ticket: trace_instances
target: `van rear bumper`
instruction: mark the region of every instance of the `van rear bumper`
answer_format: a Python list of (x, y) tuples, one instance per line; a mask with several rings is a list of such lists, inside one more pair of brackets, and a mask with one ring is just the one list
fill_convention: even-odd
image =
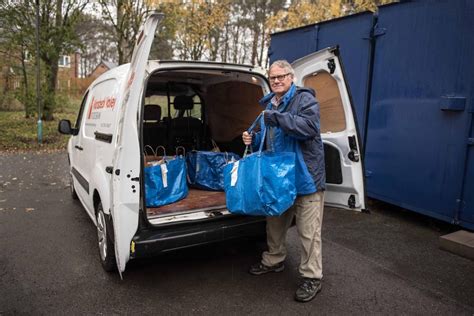
[(133, 240), (135, 244), (135, 252), (131, 253), (131, 258), (137, 258), (146, 257), (169, 251), (211, 243), (236, 238), (258, 236), (264, 236), (266, 231), (266, 222), (265, 217), (243, 216), (230, 215), (220, 218), (215, 218), (204, 222), (194, 223), (189, 223), (164, 227), (158, 227), (150, 229), (143, 229), (139, 231)]

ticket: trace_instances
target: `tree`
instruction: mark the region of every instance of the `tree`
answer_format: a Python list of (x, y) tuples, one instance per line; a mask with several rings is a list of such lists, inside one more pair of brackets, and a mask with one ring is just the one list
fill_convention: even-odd
[(83, 18), (81, 20), (76, 26), (76, 32), (81, 41), (80, 51), (81, 55), (80, 62), (81, 63), (79, 76), (83, 78), (89, 75), (101, 61), (106, 61), (117, 62), (117, 48), (114, 39), (114, 32), (112, 26), (98, 16), (90, 14), (83, 14)]
[(146, 17), (151, 12), (151, 1), (136, 0), (97, 0), (102, 10), (102, 14), (105, 20), (112, 25), (114, 32), (114, 37), (116, 44), (118, 55), (118, 63), (121, 64), (127, 63), (131, 58), (137, 34)]
[(267, 16), (274, 14), (283, 8), (287, 1), (285, 0), (245, 0), (243, 4), (247, 12), (248, 26), (251, 36), (251, 55), (250, 62), (253, 64), (263, 66), (266, 62), (263, 55), (266, 47), (269, 41), (269, 36), (266, 23)]
[(378, 6), (390, 3), (395, 2), (395, 0), (353, 0), (351, 1), (347, 1), (347, 5), (351, 7), (355, 12), (359, 12), (364, 10), (368, 10), (374, 12), (377, 10), (377, 6)]
[(182, 4), (176, 2), (169, 4), (176, 7), (177, 13), (181, 22), (176, 26), (175, 46), (176, 53), (180, 59), (201, 60), (207, 55), (211, 55), (211, 59), (217, 55), (216, 51), (219, 47), (221, 30), (225, 25), (228, 14), (228, 8), (227, 1), (213, 1), (189, 0)]
[(34, 111), (34, 104), (32, 98), (30, 97), (32, 93), (29, 88), (28, 71), (26, 62), (28, 49), (28, 30), (21, 25), (20, 15), (15, 12), (12, 7), (8, 6), (7, 3), (1, 2), (0, 9), (0, 30), (2, 30), (0, 41), (0, 54), (2, 57), (2, 76), (4, 79), (4, 84), (2, 96), (2, 100), (0, 100), (0, 105), (3, 105), (3, 98), (9, 93), (11, 72), (16, 70), (21, 73), (22, 83), (22, 92), (18, 96), (23, 102), (25, 110), (25, 117), (30, 117)]
[(164, 18), (158, 27), (150, 54), (150, 59), (171, 60), (174, 56), (174, 48), (173, 44), (177, 28), (180, 22), (180, 11), (178, 6), (169, 1), (159, 1), (155, 2), (150, 2), (150, 6), (156, 10), (164, 14)]
[[(80, 45), (77, 34), (75, 32), (75, 26), (78, 22), (82, 12), (89, 1), (59, 0), (43, 0), (40, 6), (40, 58), (43, 62), (45, 67), (45, 77), (46, 77), (43, 112), (43, 119), (48, 120), (52, 120), (55, 106), (55, 95), (57, 80), (59, 58), (61, 54), (70, 53)], [(30, 27), (35, 25), (33, 12), (34, 4), (32, 0), (26, 0), (29, 10), (26, 11), (27, 15), (25, 17), (29, 23)]]
[(394, 2), (394, 0), (320, 0), (316, 1), (302, 0), (293, 0), (288, 8), (278, 11), (275, 15), (271, 16), (267, 19), (267, 25), (273, 32), (302, 26), (315, 23), (366, 10), (376, 11), (378, 5)]
[[(61, 54), (69, 53), (79, 46), (78, 38), (75, 32), (75, 26), (82, 14), (80, 14), (87, 4), (86, 0), (77, 1), (71, 0), (42, 0), (40, 6), (39, 14), (40, 34), (40, 59), (43, 63), (45, 80), (44, 84), (43, 99), (43, 119), (48, 120), (52, 120), (55, 106), (55, 93), (57, 82), (58, 66), (59, 58)], [(12, 41), (18, 44), (18, 39), (21, 38), (20, 41), (29, 52), (35, 52), (35, 34), (36, 16), (35, 12), (36, 4), (34, 0), (26, 0), (19, 2), (10, 2), (2, 1), (0, 10), (7, 21), (2, 26), (6, 32), (12, 34)]]

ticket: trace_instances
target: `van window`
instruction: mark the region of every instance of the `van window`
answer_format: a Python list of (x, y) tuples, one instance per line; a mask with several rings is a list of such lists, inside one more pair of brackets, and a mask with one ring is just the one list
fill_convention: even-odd
[(82, 121), (83, 111), (84, 113), (84, 108), (86, 104), (89, 92), (90, 91), (87, 91), (84, 96), (81, 103), (78, 115), (76, 120), (75, 127), (79, 132), (81, 121)]
[[(164, 95), (152, 95), (145, 98), (145, 105), (153, 104), (154, 105), (159, 105), (161, 109), (161, 120), (168, 117), (172, 118), (176, 118), (180, 115), (179, 111), (175, 109), (174, 105), (174, 101), (177, 95), (170, 95), (169, 98), (170, 101), (168, 105), (168, 96)], [(200, 97), (197, 94), (193, 96), (193, 106), (192, 110), (185, 111), (184, 116), (187, 117), (191, 117), (196, 118), (200, 120), (202, 119), (202, 102)]]
[[(193, 98), (193, 106), (192, 110), (187, 110), (184, 116), (196, 118), (201, 120), (201, 101), (198, 95), (194, 95)], [(171, 101), (171, 108), (170, 106), (171, 112), (171, 118), (175, 118), (179, 116), (179, 111), (175, 109), (174, 104), (176, 96), (172, 96)]]
[(337, 82), (326, 70), (306, 76), (303, 80), (304, 87), (310, 87), (316, 91), (316, 97), (320, 105), (320, 111), (321, 131), (322, 133), (331, 132), (338, 132), (346, 130), (346, 123), (345, 114)]

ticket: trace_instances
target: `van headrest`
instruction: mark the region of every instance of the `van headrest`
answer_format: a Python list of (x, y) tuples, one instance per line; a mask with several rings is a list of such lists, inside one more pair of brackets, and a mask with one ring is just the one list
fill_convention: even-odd
[(177, 110), (192, 110), (194, 105), (194, 102), (192, 97), (190, 96), (183, 95), (179, 95), (175, 97), (174, 102), (174, 108)]
[(159, 105), (153, 104), (146, 104), (144, 110), (144, 121), (155, 121), (159, 122), (161, 119), (161, 108)]

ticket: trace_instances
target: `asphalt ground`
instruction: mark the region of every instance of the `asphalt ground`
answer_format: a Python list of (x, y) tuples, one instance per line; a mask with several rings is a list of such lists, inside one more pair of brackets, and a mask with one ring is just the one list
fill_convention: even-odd
[(371, 214), (325, 208), (323, 227), (323, 291), (310, 303), (298, 303), (292, 300), (298, 281), (299, 244), (295, 229), (291, 229), (288, 238), (289, 251), (285, 271), (256, 277), (247, 273), (248, 266), (256, 262), (265, 245), (251, 240), (241, 240), (178, 251), (149, 259), (130, 261), (122, 282), (117, 273), (110, 274), (103, 271), (98, 259), (95, 228), (78, 201), (71, 200), (67, 179), (67, 159), (65, 152), (47, 153), (0, 154), (0, 315), (30, 314), (49, 315), (169, 314), (290, 315), (344, 315), (348, 314), (389, 315), (399, 314), (474, 315), (474, 262), (439, 249), (438, 237), (458, 228), (380, 202), (370, 201)]

